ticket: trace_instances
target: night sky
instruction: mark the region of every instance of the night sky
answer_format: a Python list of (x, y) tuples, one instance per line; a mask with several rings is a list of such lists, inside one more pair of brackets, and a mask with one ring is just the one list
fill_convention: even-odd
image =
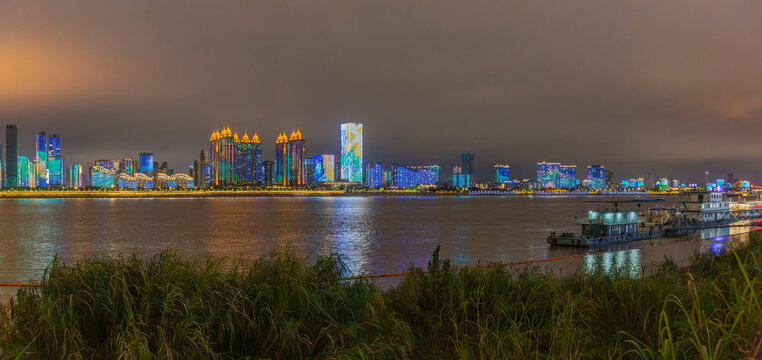
[(155, 152), (156, 158), (183, 172), (207, 145), (211, 130), (228, 125), (239, 134), (257, 132), (264, 143), (265, 159), (272, 159), (277, 132), (300, 128), (306, 140), (308, 155), (339, 152), (339, 123), (364, 122), (365, 159), (414, 165), (436, 163), (443, 166), (443, 180), (463, 152), (475, 152), (478, 180), (490, 179), (492, 163), (510, 163), (513, 178), (531, 178), (538, 160), (586, 165), (601, 162), (621, 177), (645, 176), (647, 172), (702, 183), (707, 168), (715, 179), (733, 171), (736, 176), (762, 180), (762, 1), (752, 0), (413, 1), (100, 1), (4, 1), (0, 2), (0, 124), (18, 124), (20, 155), (32, 156), (35, 133), (43, 130), (61, 135), (65, 161), (89, 164), (96, 158), (136, 157), (141, 152)]

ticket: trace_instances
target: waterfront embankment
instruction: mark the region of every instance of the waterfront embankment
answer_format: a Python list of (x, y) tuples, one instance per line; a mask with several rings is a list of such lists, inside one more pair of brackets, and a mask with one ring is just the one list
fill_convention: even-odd
[[(455, 191), (421, 191), (399, 190), (376, 191), (340, 190), (287, 189), (271, 190), (249, 190), (245, 189), (223, 190), (213, 190), (154, 190), (150, 191), (112, 190), (45, 190), (23, 191), (12, 190), (0, 191), (0, 199), (29, 199), (52, 198), (194, 198), (217, 197), (308, 197), (331, 196), (351, 196), (402, 197), (411, 196), (415, 197), (428, 196), (450, 197), (455, 196), (470, 196), (469, 192)], [(638, 196), (642, 193), (625, 193), (608, 194), (587, 193), (583, 194), (559, 192), (549, 193), (516, 192), (503, 194), (510, 197), (531, 196), (560, 196), (577, 197), (582, 196), (615, 197)], [(657, 196), (678, 195), (671, 193), (650, 193)], [(475, 196), (500, 196), (494, 195), (475, 194)]]
[(136, 256), (85, 258), (70, 264), (53, 261), (38, 288), (22, 288), (15, 299), (0, 309), (0, 348), (7, 357), (60, 358), (62, 354), (79, 358), (286, 358), (551, 358), (698, 359), (759, 358), (762, 340), (762, 236), (756, 231), (747, 240), (717, 252), (697, 253), (686, 268), (667, 259), (647, 274), (599, 270), (562, 276), (531, 269), (507, 269), (501, 266), (457, 271), (435, 251), (426, 269), (413, 267), (396, 287), (382, 289), (369, 279), (344, 280), (345, 266), (335, 255), (306, 262), (292, 251), (277, 252), (254, 262), (214, 257), (195, 258), (168, 251), (147, 259)]

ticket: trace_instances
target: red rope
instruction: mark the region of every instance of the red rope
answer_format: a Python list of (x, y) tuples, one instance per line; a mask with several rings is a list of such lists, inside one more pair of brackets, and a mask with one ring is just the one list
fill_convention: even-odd
[[(654, 244), (631, 248), (608, 251), (604, 251), (589, 253), (578, 254), (534, 260), (529, 260), (510, 262), (498, 264), (487, 264), (483, 265), (462, 267), (451, 269), (451, 271), (459, 271), (469, 269), (479, 269), (499, 266), (502, 267), (526, 264), (543, 262), (581, 257), (632, 250), (674, 245), (699, 241), (707, 239), (695, 239), (691, 240), (684, 240), (666, 243)], [(352, 276), (339, 279), (342, 280), (353, 280), (365, 278), (377, 278), (401, 276), (408, 275), (410, 272), (402, 272), (400, 273)], [(424, 273), (428, 273), (428, 270), (423, 270)]]

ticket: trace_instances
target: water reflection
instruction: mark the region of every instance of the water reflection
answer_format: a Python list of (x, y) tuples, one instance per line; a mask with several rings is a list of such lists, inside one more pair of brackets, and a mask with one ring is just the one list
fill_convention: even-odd
[(372, 273), (371, 257), (373, 242), (377, 232), (378, 225), (375, 221), (370, 203), (371, 199), (360, 197), (355, 198), (340, 198), (331, 200), (331, 214), (327, 226), (329, 230), (326, 234), (325, 241), (322, 247), (321, 255), (326, 255), (326, 249), (337, 253), (349, 268), (347, 275), (363, 275)]
[(642, 268), (641, 249), (632, 249), (593, 255), (584, 256), (584, 271), (589, 274), (600, 272), (607, 275), (619, 274), (626, 275), (633, 277), (640, 277)]

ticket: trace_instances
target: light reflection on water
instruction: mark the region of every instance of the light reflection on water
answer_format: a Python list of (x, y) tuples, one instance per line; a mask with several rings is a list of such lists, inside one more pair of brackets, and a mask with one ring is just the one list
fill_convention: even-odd
[[(135, 252), (146, 257), (171, 247), (187, 254), (256, 258), (292, 244), (301, 254), (312, 258), (336, 252), (345, 260), (351, 274), (374, 274), (403, 272), (412, 264), (425, 267), (437, 245), (441, 246), (441, 256), (450, 257), (456, 266), (467, 266), (479, 263), (533, 260), (579, 254), (603, 249), (551, 248), (544, 241), (550, 231), (579, 232), (573, 217), (589, 209), (588, 197), (535, 197), (480, 198), (460, 197), (310, 197), (286, 198), (140, 199), (25, 199), (0, 201), (0, 282), (25, 282), (39, 277), (56, 254), (63, 260), (73, 260), (85, 255)], [(681, 262), (703, 247), (714, 251), (739, 238), (738, 233), (746, 232), (752, 227), (703, 230), (699, 236), (705, 239), (727, 236), (727, 240), (706, 240), (657, 248), (637, 249), (633, 247), (681, 239), (655, 239), (619, 246), (623, 251), (541, 264), (545, 268), (563, 271), (589, 270), (599, 267), (607, 271), (617, 271), (634, 274), (646, 265), (662, 261), (666, 255)]]

